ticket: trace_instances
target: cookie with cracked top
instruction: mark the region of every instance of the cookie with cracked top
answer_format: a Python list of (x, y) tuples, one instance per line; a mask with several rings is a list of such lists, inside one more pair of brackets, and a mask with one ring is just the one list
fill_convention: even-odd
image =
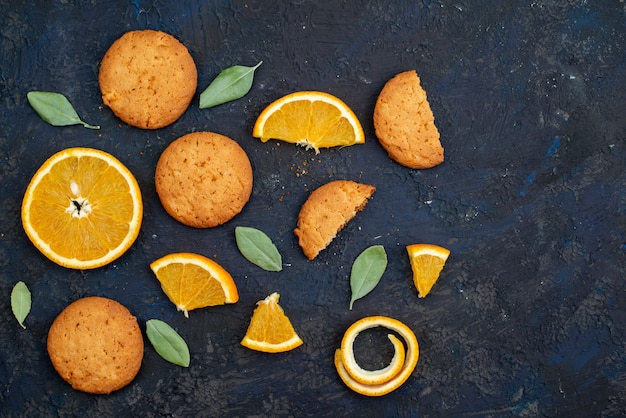
[(155, 184), (157, 193), (166, 212), (175, 219), (188, 226), (198, 228), (211, 228), (225, 223), (241, 212), (248, 201), (252, 192), (253, 178), (252, 166), (246, 153), (237, 142), (223, 135), (210, 132), (196, 132), (182, 136), (171, 143), (163, 152), (158, 161), (155, 173)]
[(186, 47), (172, 35), (160, 31), (148, 30), (138, 30), (125, 33), (112, 44), (105, 54), (100, 65), (98, 79), (103, 101), (120, 119), (130, 125), (144, 129), (158, 129), (169, 125), (178, 120), (188, 107), (197, 89), (197, 69), (193, 59)]
[(94, 394), (107, 394), (125, 387), (135, 378), (141, 366), (144, 350), (144, 340), (136, 318), (127, 308), (115, 301), (104, 297), (93, 296), (76, 300), (67, 306), (54, 320), (49, 331), (47, 341), (47, 351), (54, 367), (61, 377), (77, 390)]

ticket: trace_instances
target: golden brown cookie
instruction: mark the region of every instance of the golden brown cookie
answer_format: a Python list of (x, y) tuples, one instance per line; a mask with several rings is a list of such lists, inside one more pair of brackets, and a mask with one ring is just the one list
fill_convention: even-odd
[(193, 59), (184, 45), (174, 37), (164, 32), (149, 30), (128, 31), (114, 42), (105, 54), (101, 62), (98, 78), (103, 101), (119, 118), (130, 125), (144, 129), (157, 129), (169, 125), (178, 119), (188, 107), (196, 91), (197, 85), (197, 70)]
[(430, 168), (444, 162), (444, 151), (440, 141), (440, 135), (434, 123), (434, 117), (427, 99), (426, 93), (420, 84), (420, 80), (415, 70), (399, 73), (387, 82), (378, 97), (374, 111), (374, 124), (376, 136), (391, 158), (397, 162), (409, 168), (420, 169)]
[(322, 250), (327, 247), (337, 234), (359, 211), (363, 209), (376, 189), (374, 186), (347, 180), (336, 180), (325, 184), (313, 191), (302, 206), (298, 217), (297, 228), (293, 231), (299, 240), (299, 244), (307, 258), (312, 261)]
[(182, 136), (170, 144), (164, 151), (158, 161), (155, 174), (156, 190), (163, 206), (168, 214), (185, 225), (197, 228), (208, 228), (220, 225), (228, 221), (240, 212), (248, 201), (252, 192), (253, 178), (252, 168), (247, 155), (237, 142), (225, 136), (210, 132), (196, 132)]
[(63, 379), (69, 383), (74, 389), (95, 394), (108, 394), (129, 384), (136, 376), (142, 363), (144, 348), (143, 337), (136, 318), (121, 304), (113, 300), (101, 297), (86, 297), (73, 302), (64, 309), (53, 322), (48, 334), (47, 349), (54, 367)]

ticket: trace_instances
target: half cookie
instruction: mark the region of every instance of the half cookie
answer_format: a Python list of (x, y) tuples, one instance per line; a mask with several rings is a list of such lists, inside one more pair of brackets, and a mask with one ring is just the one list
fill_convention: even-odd
[(299, 244), (307, 258), (312, 261), (322, 250), (327, 247), (337, 234), (359, 211), (363, 209), (376, 189), (374, 186), (347, 180), (335, 180), (321, 186), (312, 192), (301, 208), (298, 218), (297, 228), (293, 232), (299, 238)]
[(444, 151), (440, 141), (440, 135), (434, 123), (434, 117), (427, 99), (426, 93), (420, 84), (420, 80), (415, 70), (411, 70), (398, 74), (386, 83), (379, 96), (375, 106), (373, 118), (376, 136), (391, 158), (400, 164), (413, 169), (424, 169), (432, 167), (444, 162)]

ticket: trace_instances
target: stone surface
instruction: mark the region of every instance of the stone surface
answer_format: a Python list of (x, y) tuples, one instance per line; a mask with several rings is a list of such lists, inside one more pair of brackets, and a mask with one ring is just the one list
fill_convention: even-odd
[[(237, 0), (64, 2), (0, 0), (0, 296), (0, 416), (398, 416), (577, 417), (626, 415), (626, 121), (623, 115), (626, 104), (626, 4), (615, 1), (433, 1)], [(139, 238), (125, 255), (109, 266), (83, 273), (53, 265), (30, 244), (20, 224), (20, 203), (29, 178), (50, 154), (72, 145), (100, 148), (118, 157), (136, 175), (144, 196), (145, 218)], [(138, 318), (144, 333), (146, 320), (156, 318), (168, 322), (187, 340), (192, 355), (190, 368), (175, 367), (161, 359), (148, 343), (140, 374), (128, 387), (105, 398), (73, 391), (55, 372), (47, 356), (45, 340), (51, 322), (69, 302), (88, 295), (106, 296), (126, 305)], [(199, 70), (199, 91), (187, 112), (175, 124), (152, 133), (126, 126), (102, 104), (97, 83), (98, 63), (111, 43), (127, 30), (148, 28), (170, 32), (188, 47)], [(152, 180), (159, 155), (173, 139), (195, 130), (212, 130), (237, 140), (250, 156), (256, 180), (251, 199), (240, 216), (211, 231), (188, 229), (170, 218), (160, 206)], [(422, 351), (414, 375), (398, 390), (380, 399), (367, 399), (348, 390), (337, 376), (331, 359), (346, 328), (360, 317), (379, 314), (401, 319), (415, 331)], [(250, 135), (257, 115), (270, 101), (297, 90), (322, 90), (342, 98), (363, 122), (366, 144), (314, 153), (274, 141), (264, 144)], [(430, 99), (447, 161), (431, 170), (413, 171), (392, 162), (374, 137), (372, 112), (379, 90), (392, 75), (415, 68)], [(233, 275), (241, 295), (238, 304), (193, 311), (188, 320), (169, 302), (149, 268), (149, 262), (174, 251), (190, 251), (213, 257)], [(299, 208), (311, 190), (330, 180), (346, 178), (375, 185), (379, 189), (370, 203), (314, 262), (306, 261), (292, 233)], [(256, 302), (275, 291), (305, 345), (291, 352), (273, 356), (254, 352), (239, 345)], [(198, 109), (198, 95), (221, 70), (232, 65), (253, 65), (261, 60), (252, 89), (244, 98), (210, 109)], [(451, 254), (441, 278), (427, 298), (418, 300), (404, 246), (420, 241), (449, 247)], [(372, 244), (384, 244), (390, 261), (386, 272), (375, 290), (348, 310), (350, 265), (361, 251)], [(257, 227), (269, 235), (282, 253), (285, 266), (281, 273), (265, 272), (246, 261), (237, 250), (233, 229), (238, 225)], [(48, 126), (29, 106), (25, 94), (33, 89), (65, 93), (83, 119), (102, 130)], [(32, 290), (33, 306), (23, 331), (11, 314), (9, 291), (21, 279)], [(360, 358), (381, 358), (377, 344), (362, 343)]]

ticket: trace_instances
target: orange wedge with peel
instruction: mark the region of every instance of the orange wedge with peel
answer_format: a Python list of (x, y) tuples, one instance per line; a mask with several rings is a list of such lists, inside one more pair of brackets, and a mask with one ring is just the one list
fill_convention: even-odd
[(37, 171), (29, 183), (24, 196), (21, 209), (22, 224), (29, 239), (45, 256), (61, 266), (77, 269), (92, 269), (111, 263), (127, 251), (137, 238), (142, 221), (143, 205), (138, 183), (130, 171), (115, 157), (103, 151), (89, 148), (68, 148), (49, 157)]
[(436, 245), (428, 244), (413, 244), (406, 247), (409, 256), (413, 274), (413, 280), (420, 298), (426, 297), (438, 279), (443, 268), (450, 254), (448, 249)]
[(184, 315), (188, 318), (188, 311), (200, 308), (235, 303), (239, 298), (235, 282), (230, 274), (216, 262), (199, 254), (189, 253), (173, 253), (162, 257), (149, 265), (159, 281), (164, 292), (179, 311), (183, 311)]
[(319, 149), (338, 146), (348, 146), (365, 143), (365, 137), (361, 124), (355, 114), (342, 100), (328, 93), (316, 91), (302, 91), (289, 94), (273, 102), (264, 109), (258, 117), (253, 128), (253, 136), (264, 142), (274, 139), (296, 144), (319, 153)]
[(297, 334), (289, 319), (285, 314), (282, 308), (278, 303), (280, 295), (275, 292), (270, 295), (263, 300), (257, 302), (257, 306), (254, 311), (247, 331), (241, 343), (244, 346), (253, 350), (271, 353), (285, 352), (293, 349), (303, 344), (303, 342)]

